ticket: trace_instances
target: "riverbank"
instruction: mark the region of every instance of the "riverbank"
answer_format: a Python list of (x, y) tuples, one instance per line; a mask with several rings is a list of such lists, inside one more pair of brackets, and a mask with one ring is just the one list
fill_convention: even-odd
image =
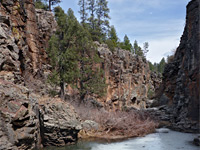
[(159, 123), (155, 120), (147, 113), (145, 111), (132, 109), (124, 111), (110, 111), (103, 108), (101, 108), (89, 107), (88, 105), (80, 104), (78, 105), (72, 104), (74, 107), (77, 113), (82, 121), (82, 125), (83, 129), (78, 134), (80, 139), (96, 138), (100, 139), (115, 140), (113, 141), (118, 140), (130, 138), (135, 137), (141, 137), (151, 133), (155, 132), (155, 130), (159, 125)]
[(83, 140), (78, 141), (75, 145), (67, 146), (60, 148), (52, 147), (48, 147), (43, 150), (94, 150), (130, 150), (134, 149), (141, 150), (168, 150), (166, 149), (175, 150), (179, 149), (184, 150), (199, 150), (199, 147), (193, 145), (192, 140), (198, 135), (196, 134), (184, 133), (170, 130), (168, 129), (163, 130), (169, 132), (161, 132), (159, 131), (155, 133), (149, 134), (143, 137), (132, 138), (125, 140), (121, 141), (111, 142), (108, 140), (97, 139)]

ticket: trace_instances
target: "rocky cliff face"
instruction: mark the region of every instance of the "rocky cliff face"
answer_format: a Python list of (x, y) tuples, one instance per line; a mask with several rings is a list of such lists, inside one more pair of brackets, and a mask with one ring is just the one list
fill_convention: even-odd
[[(0, 12), (1, 20), (0, 18), (1, 28), (1, 49), (4, 49), (3, 54), (4, 58), (0, 63), (0, 70), (13, 70), (20, 73), (31, 72), (31, 74), (35, 73), (39, 70), (43, 69), (42, 64), (45, 64), (46, 60), (45, 48), (47, 47), (47, 42), (49, 39), (51, 34), (55, 31), (56, 27), (56, 23), (53, 14), (49, 12), (45, 12), (41, 10), (35, 10), (35, 8), (33, 0), (7, 0), (1, 2), (0, 7)], [(8, 51), (12, 52), (12, 54), (8, 54)]]
[(103, 59), (102, 68), (105, 72), (106, 82), (107, 86), (108, 84), (106, 96), (98, 101), (110, 109), (118, 109), (120, 110), (130, 108), (142, 109), (146, 108), (148, 101), (149, 92), (154, 92), (156, 87), (160, 82), (150, 71), (147, 61), (141, 57), (132, 55), (131, 53), (125, 50), (117, 49), (113, 53), (108, 49), (107, 45), (99, 44), (98, 47), (98, 51), (101, 58)]
[(0, 149), (6, 150), (7, 149), (30, 149), (39, 148), (43, 145), (54, 145), (59, 146), (71, 143), (77, 140), (77, 134), (80, 129), (80, 121), (73, 108), (67, 103), (61, 100), (47, 97), (43, 98), (44, 94), (47, 94), (45, 90), (48, 87), (39, 79), (42, 75), (43, 80), (47, 69), (48, 71), (47, 57), (45, 51), (48, 45), (48, 40), (56, 28), (56, 23), (52, 13), (41, 10), (35, 10), (33, 0), (2, 0), (0, 3)]
[(63, 146), (70, 143), (74, 143), (77, 139), (78, 132), (81, 128), (81, 124), (79, 119), (72, 106), (58, 98), (41, 97), (41, 95), (35, 94), (30, 90), (23, 86), (19, 85), (0, 79), (0, 149), (4, 150), (8, 149), (13, 150), (35, 149), (36, 148), (38, 149), (43, 146), (53, 145), (56, 146)]
[(174, 128), (187, 131), (194, 130), (199, 131), (199, 122), (200, 118), (199, 114), (200, 90), (200, 26), (199, 22), (200, 18), (200, 13), (199, 0), (192, 0), (187, 7), (187, 11), (186, 24), (184, 32), (181, 38), (180, 44), (176, 51), (173, 61), (166, 66), (163, 74), (162, 95), (160, 99), (161, 104), (165, 104), (167, 103), (170, 108), (171, 112), (170, 112), (172, 117), (170, 119)]
[(38, 97), (32, 93), (25, 87), (21, 86), (2, 80), (0, 80), (0, 135), (0, 149), (32, 149), (40, 145), (40, 138), (39, 122), (37, 114), (39, 112), (37, 103)]

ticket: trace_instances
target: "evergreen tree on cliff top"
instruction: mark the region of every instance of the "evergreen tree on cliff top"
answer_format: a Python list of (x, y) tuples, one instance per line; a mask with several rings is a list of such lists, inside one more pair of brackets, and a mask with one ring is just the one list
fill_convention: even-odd
[(133, 46), (133, 52), (135, 55), (142, 56), (143, 58), (144, 54), (142, 48), (139, 46), (137, 41), (135, 39)]
[(120, 45), (121, 48), (127, 50), (131, 52), (132, 50), (132, 46), (129, 39), (127, 35), (125, 35), (124, 38), (124, 40)]
[(99, 37), (100, 35), (104, 41), (106, 39), (106, 35), (108, 31), (110, 26), (109, 25), (109, 18), (110, 20), (109, 13), (110, 11), (107, 5), (108, 5), (108, 1), (106, 0), (97, 0), (97, 6), (96, 10), (97, 18), (97, 31), (98, 29), (100, 33)]
[(79, 11), (81, 18), (81, 22), (84, 26), (85, 24), (86, 23), (88, 14), (87, 13), (87, 4), (86, 0), (79, 0), (78, 6), (79, 4), (80, 8), (80, 11)]
[(111, 27), (108, 34), (108, 40), (107, 38), (106, 43), (111, 51), (113, 52), (114, 51), (116, 47), (118, 47), (119, 42), (119, 38), (118, 37), (115, 29), (114, 26), (111, 26)]
[(92, 45), (92, 41), (88, 32), (79, 23), (75, 17), (72, 10), (69, 8), (67, 15), (64, 12), (60, 7), (55, 7), (55, 17), (58, 24), (58, 28), (56, 34), (51, 37), (49, 44), (48, 54), (50, 58), (52, 67), (52, 73), (49, 78), (51, 82), (55, 84), (60, 86), (60, 97), (64, 99), (65, 91), (65, 83), (75, 85), (79, 90), (81, 99), (83, 100), (87, 94), (92, 93), (100, 95), (100, 93), (103, 93), (105, 82), (103, 75), (103, 73), (100, 69), (94, 68), (94, 64), (101, 61), (96, 54), (95, 46)]
[(35, 0), (35, 8), (40, 9), (48, 10), (48, 5), (46, 4), (45, 3), (43, 0)]
[(55, 5), (59, 4), (62, 0), (42, 0), (45, 1), (47, 3), (48, 3), (49, 12), (50, 11), (52, 11), (52, 6)]

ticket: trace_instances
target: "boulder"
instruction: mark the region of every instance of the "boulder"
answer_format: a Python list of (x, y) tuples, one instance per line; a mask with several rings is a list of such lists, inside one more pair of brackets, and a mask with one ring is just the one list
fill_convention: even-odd
[(99, 124), (91, 120), (85, 120), (82, 124), (82, 126), (83, 130), (87, 131), (98, 130), (99, 128)]
[(200, 136), (196, 137), (198, 138), (194, 138), (193, 142), (196, 146), (200, 146)]
[(42, 143), (46, 146), (52, 146), (50, 145), (57, 146), (63, 146), (67, 144), (71, 144), (77, 141), (78, 132), (82, 129), (80, 120), (75, 112), (74, 108), (69, 104), (65, 102), (58, 98), (52, 99), (54, 98), (45, 98), (45, 101), (43, 98), (43, 103), (40, 103), (40, 115), (41, 129)]

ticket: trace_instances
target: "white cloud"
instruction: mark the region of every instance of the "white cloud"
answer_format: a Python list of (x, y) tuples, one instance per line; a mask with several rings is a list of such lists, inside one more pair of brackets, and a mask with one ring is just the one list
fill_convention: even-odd
[(160, 62), (160, 61), (164, 56), (166, 59), (167, 55), (170, 55), (173, 49), (177, 48), (180, 42), (180, 39), (176, 39), (178, 38), (175, 36), (173, 37), (163, 38), (154, 40), (150, 40), (149, 43), (150, 47), (149, 45), (149, 53), (147, 55), (147, 59), (151, 61), (152, 62), (158, 62), (156, 63)]

